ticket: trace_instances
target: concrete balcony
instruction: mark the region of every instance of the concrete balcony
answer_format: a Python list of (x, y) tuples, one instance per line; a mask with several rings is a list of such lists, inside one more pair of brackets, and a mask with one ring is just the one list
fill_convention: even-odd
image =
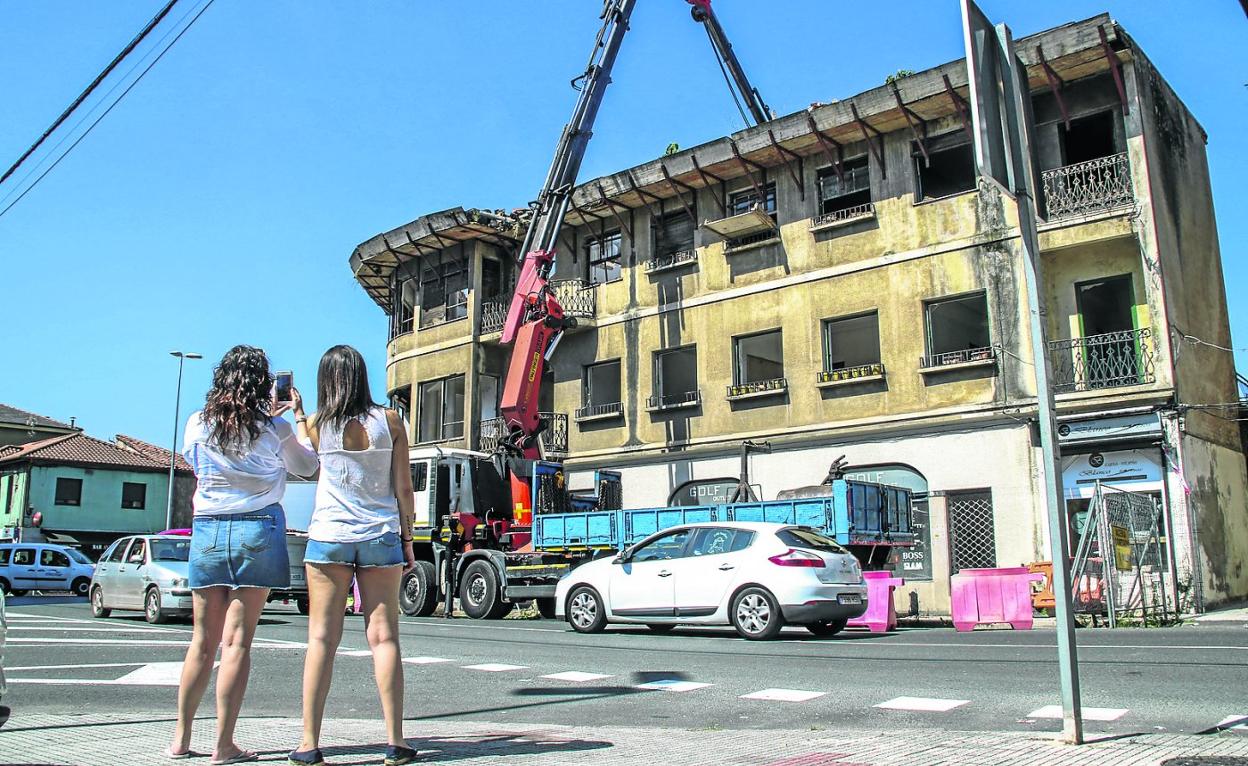
[(1133, 207), (1135, 203), (1128, 154), (1122, 153), (1042, 172), (1045, 214), (1046, 220), (1051, 221), (1103, 213), (1116, 209)]
[(1153, 353), (1155, 349), (1150, 327), (1132, 330), (1050, 342), (1049, 349), (1052, 371), (1052, 384), (1055, 393), (1069, 393), (1150, 384), (1156, 381)]

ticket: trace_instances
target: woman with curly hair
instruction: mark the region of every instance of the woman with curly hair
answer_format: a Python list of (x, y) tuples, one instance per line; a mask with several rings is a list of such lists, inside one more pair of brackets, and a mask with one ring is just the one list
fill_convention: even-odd
[[(234, 741), (234, 730), (248, 680), (252, 639), (271, 588), (289, 586), (289, 563), (285, 539), (286, 523), (281, 503), (288, 473), (310, 477), (318, 468), (316, 453), (302, 443), (308, 436), (300, 395), (294, 390), (291, 403), (279, 405), (273, 399), (273, 380), (266, 355), (259, 349), (241, 344), (229, 350), (216, 367), (204, 407), (189, 417), (183, 451), (197, 478), (188, 580), (193, 596), (194, 628), (182, 671), (174, 738), (165, 755), (175, 759), (190, 757), (191, 725), (211, 676), (218, 647), (222, 652), (216, 687), (218, 732), (211, 765), (256, 761), (256, 754), (240, 748)], [(298, 432), (280, 416), (293, 409)]]

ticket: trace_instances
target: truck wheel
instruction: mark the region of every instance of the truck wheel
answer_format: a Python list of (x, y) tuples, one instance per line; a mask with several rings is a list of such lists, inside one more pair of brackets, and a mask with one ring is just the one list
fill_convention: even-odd
[(566, 612), (568, 622), (575, 631), (582, 633), (597, 633), (602, 631), (607, 623), (607, 619), (604, 606), (600, 597), (591, 587), (581, 586), (572, 591), (569, 596)]
[(545, 619), (552, 619), (555, 617), (556, 605), (556, 600), (552, 597), (547, 598), (539, 598), (535, 599), (535, 603), (540, 616)]
[(733, 599), (730, 614), (732, 625), (742, 637), (748, 640), (768, 640), (776, 637), (784, 625), (784, 620), (774, 596), (761, 587), (748, 587)]
[[(468, 616), (475, 619), (496, 619), (509, 611), (512, 605), (501, 600), (500, 587), (493, 565), (487, 560), (479, 559), (469, 563), (465, 569), (459, 591), (461, 607)], [(505, 604), (506, 610), (500, 612)]]
[(144, 617), (149, 624), (160, 624), (167, 621), (167, 614), (161, 609), (161, 598), (159, 590), (153, 586), (146, 592), (144, 603)]
[(92, 591), (90, 600), (91, 606), (91, 613), (94, 618), (108, 618), (112, 611), (104, 606), (103, 592), (101, 586), (96, 586)]
[(406, 616), (425, 617), (432, 615), (437, 606), (437, 588), (434, 580), (435, 570), (431, 561), (417, 561), (414, 569), (403, 578), (400, 593), (400, 608)]
[(842, 631), (847, 626), (848, 618), (843, 618), (816, 623), (812, 623), (805, 625), (806, 629), (815, 636), (822, 637), (831, 637)]
[(296, 598), (296, 607), (299, 614), (306, 616), (310, 615), (310, 602), (308, 597)]

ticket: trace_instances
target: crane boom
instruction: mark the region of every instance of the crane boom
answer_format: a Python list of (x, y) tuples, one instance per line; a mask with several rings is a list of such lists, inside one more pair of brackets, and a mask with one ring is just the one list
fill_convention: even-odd
[(724, 31), (711, 7), (711, 0), (686, 0), (692, 6), (691, 11), (693, 19), (704, 26), (721, 65), (726, 68), (726, 73), (731, 76), (730, 88), (735, 87), (734, 100), (738, 93), (748, 109), (755, 125), (761, 124), (774, 118), (770, 108), (763, 100), (757, 89), (752, 86), (733, 50)]

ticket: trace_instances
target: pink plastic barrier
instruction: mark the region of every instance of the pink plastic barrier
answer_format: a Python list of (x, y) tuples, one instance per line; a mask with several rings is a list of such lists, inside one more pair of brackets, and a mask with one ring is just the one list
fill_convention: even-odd
[(1031, 572), (1025, 567), (964, 569), (951, 577), (952, 618), (957, 631), (968, 631), (981, 624), (1008, 623), (1015, 630), (1029, 630), (1033, 627), (1031, 582), (1044, 580), (1044, 574)]
[(891, 572), (881, 571), (868, 571), (863, 573), (868, 589), (868, 609), (864, 614), (849, 621), (848, 625), (852, 627), (866, 627), (873, 633), (889, 632), (897, 626), (897, 617), (893, 597), (894, 588), (904, 585), (904, 579), (892, 577)]

